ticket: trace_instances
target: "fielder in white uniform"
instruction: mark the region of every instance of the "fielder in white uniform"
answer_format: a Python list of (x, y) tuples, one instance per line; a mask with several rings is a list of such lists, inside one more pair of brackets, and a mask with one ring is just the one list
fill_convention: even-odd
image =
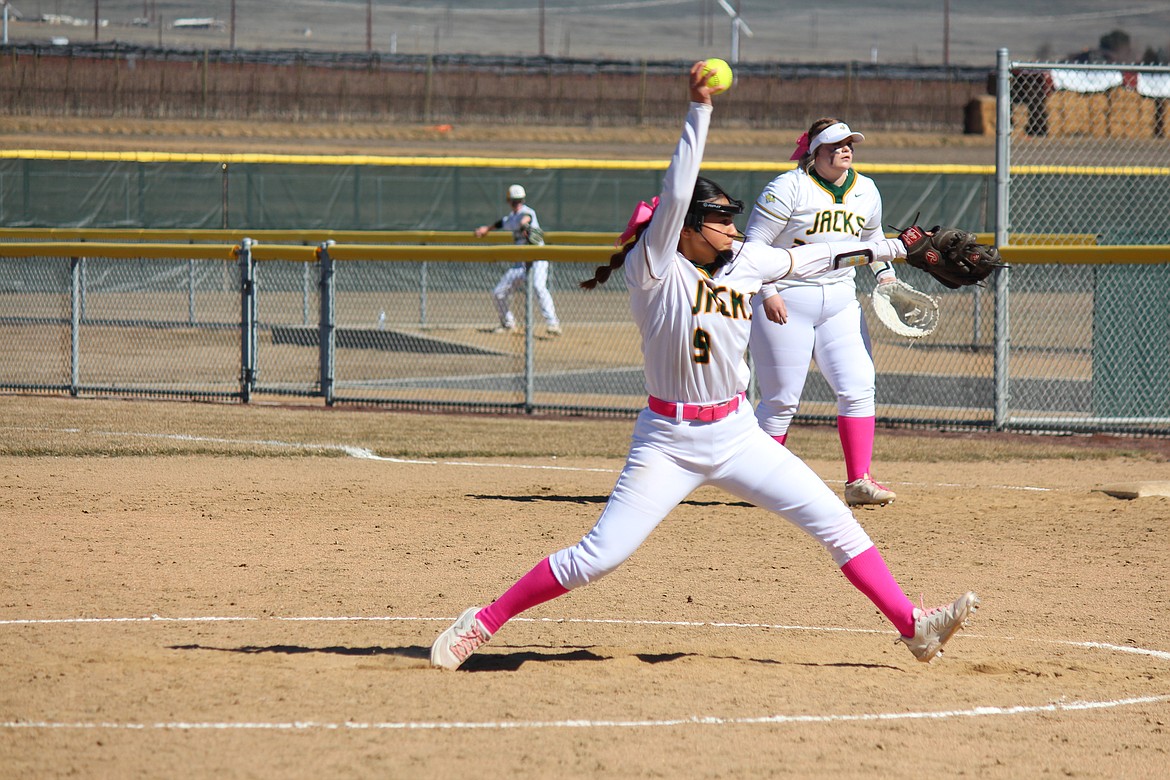
[[(867, 326), (857, 299), (854, 268), (843, 268), (808, 278), (788, 279), (765, 287), (753, 302), (753, 326), (750, 347), (761, 398), (756, 412), (761, 428), (784, 444), (792, 418), (797, 411), (811, 361), (815, 361), (822, 375), (836, 394), (838, 427), (846, 468), (845, 498), (848, 505), (884, 505), (895, 499), (895, 493), (874, 480), (870, 474), (875, 426), (875, 371)], [(853, 145), (865, 138), (835, 118), (818, 119), (798, 143), (796, 168), (781, 175), (768, 184), (758, 198), (745, 231), (746, 241), (777, 247), (857, 239), (882, 239), (882, 201), (874, 181), (852, 170)], [(888, 262), (871, 265), (879, 284), (894, 281), (894, 270)]]
[[(506, 193), (512, 209), (492, 225), (482, 225), (475, 229), (476, 237), (482, 237), (494, 229), (503, 229), (511, 231), (516, 245), (545, 244), (536, 212), (524, 202), (526, 192), (522, 185), (512, 184)], [(525, 262), (513, 264), (503, 275), (493, 291), (500, 323), (495, 332), (514, 332), (516, 328), (515, 318), (510, 305), (512, 293), (525, 285)], [(551, 294), (548, 289), (549, 261), (537, 260), (530, 263), (536, 300), (546, 324), (546, 334), (552, 336), (560, 335), (562, 331)]]
[(805, 530), (825, 547), (846, 577), (888, 617), (917, 659), (929, 662), (978, 605), (976, 594), (966, 593), (953, 603), (925, 612), (914, 607), (894, 580), (877, 549), (846, 506), (807, 465), (760, 429), (744, 394), (749, 374), (744, 358), (751, 325), (750, 297), (767, 281), (807, 277), (837, 267), (905, 256), (901, 241), (823, 243), (787, 250), (737, 242), (733, 216), (743, 208), (712, 182), (698, 176), (712, 108), (701, 61), (690, 69), (691, 102), (681, 137), (654, 205), (642, 204), (631, 220), (630, 232), (637, 236), (582, 286), (593, 287), (623, 265), (633, 314), (642, 336), (648, 406), (639, 414), (628, 459), (598, 522), (578, 543), (545, 558), (488, 607), (471, 607), (436, 639), (431, 651), (432, 665), (454, 670), (516, 614), (608, 575), (628, 558), (679, 502), (701, 485), (714, 485), (783, 517)]

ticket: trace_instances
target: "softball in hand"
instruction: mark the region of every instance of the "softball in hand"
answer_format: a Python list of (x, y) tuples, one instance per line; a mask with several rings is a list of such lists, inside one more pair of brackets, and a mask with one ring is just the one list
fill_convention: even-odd
[(724, 60), (717, 58), (710, 58), (705, 61), (703, 75), (711, 74), (707, 84), (711, 89), (711, 95), (720, 94), (730, 89), (733, 82), (733, 73), (729, 64)]

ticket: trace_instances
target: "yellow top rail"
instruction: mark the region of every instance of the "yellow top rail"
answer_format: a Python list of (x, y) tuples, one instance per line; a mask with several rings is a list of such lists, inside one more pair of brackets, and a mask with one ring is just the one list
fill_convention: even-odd
[(1065, 245), (1007, 245), (1000, 247), (1001, 257), (1010, 264), (1085, 264), (1100, 265), (1123, 264), (1149, 264), (1170, 263), (1170, 245), (1115, 245), (1111, 246)]
[[(245, 237), (261, 243), (300, 244), (316, 245), (331, 240), (338, 243), (409, 244), (512, 244), (513, 237), (510, 231), (496, 231), (477, 239), (471, 231), (283, 230), (200, 229), (122, 229), (82, 228), (0, 228), (0, 242), (10, 241), (105, 242), (190, 243), (240, 243)], [(551, 244), (597, 245), (612, 246), (620, 234), (603, 232), (550, 231), (545, 233), (545, 240)]]
[[(436, 156), (337, 154), (218, 153), (135, 151), (0, 149), (0, 159), (103, 162), (123, 162), (153, 164), (167, 163), (338, 165), (345, 166), (500, 169), (544, 170), (563, 169), (590, 170), (664, 170), (670, 162), (661, 158), (636, 160), (573, 158), (514, 158), (471, 156)], [(1010, 176), (1045, 174), (1087, 176), (1170, 176), (1170, 166), (1018, 165), (1010, 167)], [(994, 164), (924, 164), (862, 163), (857, 166), (860, 172), (868, 174), (947, 174), (993, 176), (996, 170)], [(705, 161), (704, 168), (712, 170), (750, 172), (780, 172), (791, 170), (795, 162), (771, 159), (752, 161)]]
[[(139, 243), (39, 241), (35, 242), (22, 242), (0, 243), (0, 257), (58, 257), (99, 258), (196, 259), (235, 260), (238, 245), (210, 244)], [(299, 252), (303, 255), (296, 259), (315, 260), (315, 247), (284, 247), (286, 252)]]
[[(347, 230), (150, 229), (89, 228), (0, 228), (0, 243), (32, 241), (78, 242), (211, 243), (239, 243), (247, 237), (261, 244), (298, 244), (315, 246), (328, 240), (341, 244), (361, 244), (468, 245), (502, 244), (512, 246), (513, 237), (509, 231), (494, 231), (481, 238), (476, 238), (472, 231)], [(547, 231), (545, 237), (548, 246), (565, 245), (612, 247), (620, 234), (616, 232), (570, 231)], [(1095, 245), (1099, 237), (1090, 233), (1065, 234), (1048, 233), (1044, 234), (1015, 234), (1009, 237), (1011, 245)], [(992, 244), (995, 238), (989, 233), (978, 233), (978, 241)]]
[[(0, 159), (145, 163), (275, 164), (447, 168), (458, 167), (483, 169), (502, 168), (528, 170), (574, 169), (579, 170), (664, 170), (670, 162), (664, 159), (628, 160), (573, 158), (511, 158), (472, 156), (408, 156), (348, 154), (326, 155), (264, 153), (194, 153), (190, 152), (0, 149)], [(867, 164), (857, 166), (864, 173), (951, 174), (994, 175), (995, 165), (911, 164)], [(757, 172), (790, 170), (796, 164), (790, 161), (765, 160), (759, 161), (711, 161), (704, 162), (704, 168), (712, 170)]]
[[(615, 250), (611, 247), (579, 245), (537, 246), (502, 244), (479, 246), (446, 245), (360, 244), (336, 244), (329, 247), (330, 256), (339, 260), (389, 261), (486, 262), (514, 262), (538, 260), (552, 260), (562, 262), (605, 262)], [(215, 244), (82, 242), (57, 242), (41, 241), (0, 243), (0, 257), (45, 257), (234, 260), (238, 255), (239, 245)], [(284, 261), (315, 262), (318, 258), (318, 246), (274, 244), (254, 244), (251, 248), (253, 258), (258, 261)]]
[[(567, 244), (539, 246), (504, 244), (467, 245), (436, 244), (384, 244), (336, 243), (328, 247), (329, 255), (336, 260), (357, 261), (508, 262), (543, 260), (604, 264), (615, 250), (611, 245)], [(98, 241), (13, 241), (0, 244), (0, 257), (46, 257), (233, 260), (238, 256), (239, 244), (217, 243), (108, 242)], [(1048, 245), (1009, 245), (999, 248), (1004, 260), (1012, 264), (1149, 264), (1170, 263), (1170, 245), (1135, 245), (1101, 246), (1086, 244), (1052, 244)], [(257, 243), (250, 248), (256, 261), (315, 262), (318, 258), (318, 246), (269, 243)]]

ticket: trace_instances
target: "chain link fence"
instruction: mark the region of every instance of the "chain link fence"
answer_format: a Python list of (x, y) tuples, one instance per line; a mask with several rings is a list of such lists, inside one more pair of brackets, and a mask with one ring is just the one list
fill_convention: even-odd
[[(463, 247), (463, 253), (485, 252), (483, 260), (409, 259), (427, 249), (455, 254), (459, 246), (257, 245), (244, 240), (234, 254), (223, 245), (152, 245), (149, 257), (111, 257), (115, 250), (77, 243), (69, 250), (89, 257), (30, 256), (35, 244), (0, 245), (26, 254), (0, 261), (0, 388), (20, 391), (251, 399), (258, 394), (325, 398), (328, 403), (439, 409), (629, 416), (644, 405), (640, 345), (620, 273), (596, 291), (580, 290), (575, 283), (591, 274), (594, 263), (610, 250), (600, 246), (559, 247), (571, 256), (553, 260), (550, 285), (563, 325), (563, 335), (551, 335), (522, 292), (512, 300), (520, 330), (499, 334), (491, 289), (509, 264), (492, 260), (518, 252), (521, 258), (552, 247)], [(1102, 283), (1112, 266), (1022, 263), (1013, 267), (1010, 402), (1013, 429), (1019, 416), (1050, 430), (1118, 430), (1170, 435), (1163, 397), (1150, 401), (1139, 391), (1167, 379), (1145, 356), (1167, 343), (1147, 339), (1151, 318), (1166, 317), (1167, 264), (1128, 267), (1139, 276)], [(879, 418), (885, 423), (965, 429), (994, 427), (998, 408), (996, 290), (978, 287), (946, 292), (916, 269), (899, 266), (900, 277), (940, 296), (944, 321), (929, 339), (911, 343), (875, 325), (872, 340), (878, 375)], [(800, 418), (830, 422), (836, 415), (834, 395), (815, 370), (807, 383)], [(1106, 304), (1116, 310), (1108, 330), (1086, 323), (1087, 313)], [(1160, 313), (1128, 305), (1135, 295), (1163, 295)], [(872, 280), (859, 273), (859, 290), (868, 314)], [(116, 252), (132, 256), (142, 248), (122, 243)]]
[[(1006, 384), (1000, 422), (1001, 427), (1075, 429), (1164, 429), (1170, 425), (1170, 287), (1170, 225), (1164, 204), (1170, 199), (1170, 126), (1166, 123), (1170, 95), (1170, 67), (1008, 62), (1007, 51), (1000, 51), (1000, 117), (1007, 120), (1000, 134), (999, 178), (1004, 182), (1010, 169), (1010, 186), (1002, 186), (997, 231), (1002, 246), (1100, 246), (1090, 264), (1035, 265), (1018, 264), (1000, 278), (1005, 291), (1010, 273), (1010, 295), (1004, 295), (1010, 319), (1010, 352), (1004, 352), (1000, 374)], [(1160, 262), (1138, 262), (1131, 247), (1164, 246)]]
[(0, 257), (0, 330), (3, 334), (0, 386), (13, 389), (69, 392), (75, 395), (104, 393), (216, 398), (238, 397), (240, 384), (240, 285), (235, 260), (163, 258), (106, 258), (49, 255), (36, 257)]

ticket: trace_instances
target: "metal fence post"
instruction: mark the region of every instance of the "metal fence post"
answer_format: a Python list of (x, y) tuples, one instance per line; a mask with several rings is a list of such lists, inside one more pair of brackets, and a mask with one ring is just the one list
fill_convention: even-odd
[(78, 395), (79, 377), (80, 328), (82, 315), (81, 278), (81, 268), (82, 262), (80, 258), (72, 257), (70, 261), (71, 277), (71, 337), (70, 360), (70, 393), (73, 397)]
[(196, 268), (194, 259), (188, 259), (188, 272), (187, 276), (188, 288), (188, 323), (192, 325), (196, 324)]
[(428, 266), (427, 261), (420, 262), (420, 273), (419, 280), (420, 288), (419, 311), (419, 323), (420, 329), (425, 329), (427, 325), (428, 284)]
[[(995, 243), (997, 247), (1006, 245), (1009, 240), (1010, 148), (1011, 128), (1011, 89), (1010, 66), (1007, 48), (997, 50), (996, 141), (996, 184)], [(1000, 431), (1006, 426), (1010, 407), (1009, 356), (1010, 344), (1008, 283), (1010, 269), (1002, 268), (995, 273), (994, 292), (994, 428)]]
[(251, 248), (254, 242), (249, 238), (244, 238), (237, 249), (240, 271), (241, 315), (241, 365), (240, 392), (242, 400), (246, 403), (250, 401), (256, 378), (257, 316), (255, 270)]
[(308, 326), (309, 322), (310, 281), (310, 276), (311, 270), (310, 263), (304, 262), (302, 270), (302, 325)]
[(75, 258), (78, 262), (78, 280), (80, 321), (84, 322), (86, 318), (87, 296), (87, 265), (86, 258)]
[(528, 261), (525, 265), (525, 354), (524, 377), (524, 408), (526, 413), (532, 414), (535, 402), (534, 381), (535, 370), (534, 363), (534, 282), (533, 263)]
[(327, 406), (332, 406), (334, 401), (335, 346), (334, 283), (334, 265), (328, 250), (335, 242), (329, 239), (319, 245), (317, 253), (319, 268), (319, 376), (320, 392)]
[(221, 227), (226, 230), (229, 225), (229, 164), (225, 162), (221, 164)]
[[(983, 319), (981, 310), (982, 300), (982, 285), (976, 285), (971, 288), (972, 300), (972, 334), (971, 347), (973, 353), (977, 353), (980, 348), (983, 329)], [(986, 227), (988, 223), (988, 193), (989, 183), (985, 177), (981, 177), (982, 181), (980, 188), (980, 201), (982, 205), (980, 211), (980, 224)]]

